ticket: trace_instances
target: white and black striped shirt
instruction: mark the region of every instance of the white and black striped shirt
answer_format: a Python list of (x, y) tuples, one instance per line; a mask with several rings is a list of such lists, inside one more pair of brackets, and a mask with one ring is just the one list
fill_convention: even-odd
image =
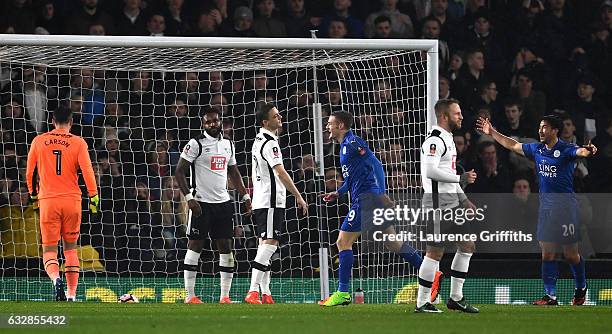
[(277, 136), (273, 133), (263, 128), (261, 128), (255, 139), (252, 149), (252, 156), (253, 162), (252, 166), (253, 190), (253, 194), (252, 205), (253, 209), (270, 208), (285, 208), (286, 202), (286, 189), (277, 174), (273, 168), (277, 165), (282, 164), (282, 154), (278, 142)]

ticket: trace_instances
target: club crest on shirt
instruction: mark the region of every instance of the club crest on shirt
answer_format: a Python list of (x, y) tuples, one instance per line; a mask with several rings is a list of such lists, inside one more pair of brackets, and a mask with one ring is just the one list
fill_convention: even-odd
[(278, 149), (278, 147), (273, 147), (272, 149), (274, 157), (277, 158), (279, 157), (280, 153)]
[(560, 156), (560, 152), (559, 150), (555, 150), (553, 153), (553, 155), (556, 159), (557, 158)]
[(188, 144), (184, 147), (184, 151), (182, 152), (188, 152), (190, 149), (190, 145)]

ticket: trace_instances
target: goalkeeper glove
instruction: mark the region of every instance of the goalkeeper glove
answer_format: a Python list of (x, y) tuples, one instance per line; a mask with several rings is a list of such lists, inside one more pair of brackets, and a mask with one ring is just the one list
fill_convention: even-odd
[(34, 210), (38, 210), (39, 208), (38, 200), (38, 196), (36, 195), (31, 194), (30, 197), (29, 204), (31, 204), (32, 205)]
[(97, 194), (91, 197), (90, 198), (89, 208), (91, 213), (93, 214), (97, 214), (99, 209), (99, 197)]

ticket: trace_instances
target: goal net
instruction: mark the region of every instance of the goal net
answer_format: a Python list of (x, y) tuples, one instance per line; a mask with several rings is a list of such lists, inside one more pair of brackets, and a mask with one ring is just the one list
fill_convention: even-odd
[[(343, 178), (339, 167), (339, 145), (330, 142), (324, 128), (330, 113), (339, 109), (351, 112), (356, 120), (354, 131), (366, 140), (384, 165), (390, 194), (400, 201), (420, 192), (418, 169), (419, 148), (428, 128), (428, 111), (437, 97), (436, 55), (425, 51), (436, 48), (433, 41), (334, 41), (315, 39), (140, 38), (45, 36), (44, 42), (35, 36), (0, 36), (0, 99), (2, 107), (2, 143), (0, 178), (1, 300), (50, 300), (54, 293), (42, 265), (38, 213), (29, 205), (25, 177), (25, 163), (32, 138), (52, 128), (50, 117), (56, 108), (69, 108), (75, 113), (72, 131), (88, 142), (101, 197), (101, 214), (90, 216), (84, 200), (79, 250), (81, 273), (77, 299), (115, 302), (120, 294), (133, 293), (145, 301), (181, 302), (184, 297), (181, 265), (186, 251), (186, 203), (173, 176), (182, 149), (189, 139), (202, 133), (200, 111), (208, 105), (221, 109), (224, 136), (234, 141), (238, 166), (246, 186), (250, 188), (250, 149), (257, 131), (254, 113), (263, 102), (276, 103), (284, 119), (280, 141), (285, 167), (310, 205), (308, 218), (298, 216), (294, 199), (290, 194), (279, 249), (272, 259), (272, 293), (279, 302), (315, 302), (335, 288), (338, 268), (335, 242), (340, 224), (349, 210), (349, 197), (330, 204), (322, 203), (318, 195), (338, 188)], [(364, 289), (367, 302), (384, 303), (410, 301), (416, 288), (415, 270), (366, 234), (356, 248), (352, 287)], [(240, 214), (245, 209), (236, 200), (234, 228), (235, 277), (231, 292), (232, 300), (241, 300), (248, 289), (251, 262), (256, 255), (257, 241), (250, 218)], [(206, 300), (219, 300), (218, 255), (209, 241), (205, 242), (195, 292)], [(232, 184), (228, 185), (233, 199), (238, 198)], [(414, 248), (423, 249), (423, 244), (413, 244)]]

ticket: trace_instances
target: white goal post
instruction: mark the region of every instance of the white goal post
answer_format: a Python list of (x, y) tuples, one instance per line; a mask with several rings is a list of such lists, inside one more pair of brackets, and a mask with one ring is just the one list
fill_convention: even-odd
[[(328, 207), (315, 196), (335, 181), (338, 162), (337, 147), (323, 136), (326, 117), (335, 110), (347, 110), (355, 115), (357, 132), (362, 133), (386, 167), (388, 183), (396, 184), (395, 191), (420, 192), (418, 181), (418, 151), (428, 129), (435, 124), (434, 106), (438, 98), (438, 44), (437, 40), (369, 39), (239, 38), (0, 35), (0, 98), (3, 122), (0, 180), (7, 191), (0, 203), (0, 214), (17, 212), (17, 216), (0, 217), (3, 246), (0, 256), (0, 278), (4, 286), (0, 299), (49, 299), (52, 292), (35, 254), (20, 252), (36, 239), (28, 238), (17, 220), (25, 218), (27, 207), (14, 202), (11, 197), (25, 181), (20, 166), (8, 164), (7, 150), (13, 149), (22, 160), (32, 138), (17, 134), (18, 124), (32, 125), (34, 136), (49, 128), (49, 116), (56, 107), (80, 108), (78, 134), (87, 139), (99, 181), (107, 188), (102, 199), (102, 217), (93, 222), (85, 212), (81, 237), (82, 261), (96, 263), (81, 276), (79, 299), (108, 301), (128, 291), (137, 291), (145, 300), (169, 302), (180, 300), (182, 285), (180, 263), (184, 254), (184, 234), (179, 217), (180, 199), (172, 197), (172, 171), (162, 175), (163, 166), (172, 167), (185, 139), (199, 132), (199, 109), (209, 105), (222, 109), (225, 134), (236, 142), (238, 164), (247, 183), (250, 172), (248, 153), (255, 133), (254, 111), (263, 100), (279, 104), (284, 126), (280, 141), (287, 168), (311, 203), (309, 219), (298, 218), (292, 201), (288, 201), (286, 230), (279, 253), (272, 261), (273, 291), (284, 302), (310, 302), (327, 297), (336, 276), (334, 244), (338, 226), (346, 212), (347, 202)], [(399, 292), (416, 272), (377, 246), (366, 246), (362, 243), (352, 282), (377, 293), (370, 296), (369, 302), (402, 302)], [(236, 300), (246, 292), (249, 265), (255, 254), (254, 237), (248, 221), (238, 213), (242, 208), (236, 203), (236, 274), (232, 295)], [(217, 294), (216, 255), (210, 252), (201, 258), (203, 278), (198, 277), (198, 291), (208, 297)], [(9, 120), (4, 112), (15, 105), (22, 109)], [(150, 213), (140, 207), (143, 200)]]

